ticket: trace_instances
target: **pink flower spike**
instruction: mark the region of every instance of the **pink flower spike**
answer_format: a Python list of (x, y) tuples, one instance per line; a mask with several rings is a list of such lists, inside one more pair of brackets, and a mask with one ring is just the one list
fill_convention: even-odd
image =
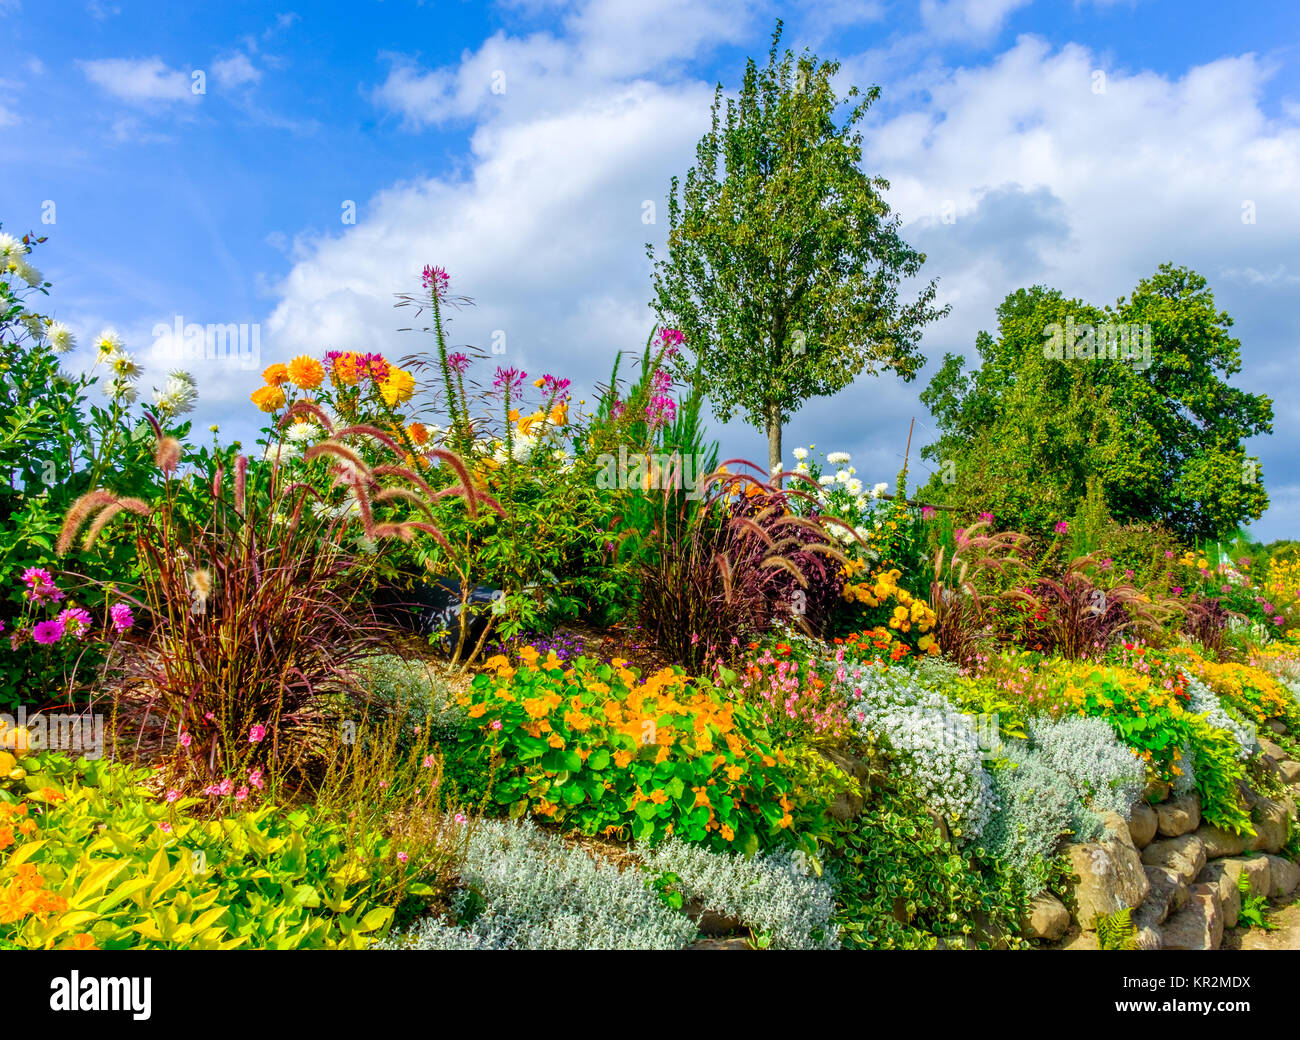
[(250, 728), (248, 741), (255, 744), (261, 742), (264, 738), (266, 734), (266, 727), (260, 724), (255, 724)]

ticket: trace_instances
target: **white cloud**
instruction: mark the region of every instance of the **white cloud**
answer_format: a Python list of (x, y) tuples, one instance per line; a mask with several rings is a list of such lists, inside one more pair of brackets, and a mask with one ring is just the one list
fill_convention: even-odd
[(1033, 0), (921, 0), (920, 11), (923, 23), (928, 33), (945, 40), (967, 40), (973, 42), (987, 41), (998, 33), (1009, 16), (1018, 9), (1027, 6)]
[(616, 5), (590, 0), (565, 18), (562, 37), (544, 31), (517, 38), (499, 30), (474, 52), (464, 52), (458, 65), (424, 69), (408, 56), (389, 53), (390, 73), (369, 95), (376, 105), (400, 115), (408, 128), (417, 129), (471, 117), (521, 119), (567, 107), (609, 91), (611, 84), (629, 83), (640, 77), (671, 81), (684, 62), (718, 46), (747, 39), (759, 15), (759, 5), (748, 0), (738, 4), (717, 0), (624, 0)]
[(247, 84), (259, 82), (263, 73), (253, 65), (248, 56), (242, 53), (237, 53), (230, 57), (214, 62), (212, 68), (213, 74), (220, 86), (228, 88), (236, 88)]
[(89, 80), (113, 96), (130, 102), (174, 101), (193, 102), (199, 98), (191, 90), (192, 79), (188, 73), (169, 67), (157, 56), (145, 59), (123, 59), (117, 58), (82, 61), (78, 63)]

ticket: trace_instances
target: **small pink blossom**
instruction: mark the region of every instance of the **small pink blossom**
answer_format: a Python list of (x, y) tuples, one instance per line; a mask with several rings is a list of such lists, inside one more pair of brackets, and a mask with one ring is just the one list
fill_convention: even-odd
[(175, 789), (171, 789), (166, 794), (165, 799), (168, 803), (172, 803), (176, 801), (180, 798), (180, 792)]
[(249, 772), (248, 777), (249, 783), (255, 788), (261, 790), (264, 786), (263, 772), (260, 768), (255, 768)]
[(189, 747), (192, 742), (192, 737), (190, 733), (183, 731), (180, 736), (180, 743), (182, 747)]
[(266, 734), (266, 727), (260, 724), (254, 724), (250, 729), (248, 738), (249, 742), (255, 744), (261, 742), (264, 738)]
[(249, 795), (249, 788), (246, 786), (240, 786), (234, 796), (236, 802), (241, 802), (247, 799)]
[(409, 858), (408, 853), (404, 851), (397, 853), (397, 859), (399, 863), (406, 864)]

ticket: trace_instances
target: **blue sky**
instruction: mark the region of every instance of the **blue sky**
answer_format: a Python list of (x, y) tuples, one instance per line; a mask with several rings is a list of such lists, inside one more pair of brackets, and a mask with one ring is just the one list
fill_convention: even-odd
[[(478, 306), (457, 317), (453, 338), (486, 347), (495, 331), (505, 331), (509, 363), (569, 375), (588, 389), (607, 375), (615, 350), (640, 348), (650, 327), (645, 241), (662, 242), (667, 181), (690, 166), (715, 82), (736, 86), (746, 55), (763, 55), (776, 17), (787, 20), (787, 44), (841, 60), (844, 81), (885, 91), (865, 130), (866, 168), (892, 180), (890, 198), (953, 314), (929, 330), (923, 347), (932, 364), (917, 382), (867, 377), (836, 397), (810, 403), (787, 429), (786, 444), (849, 450), (866, 482), (894, 479), (911, 417), (929, 421), (916, 396), (945, 350), (967, 352), (1008, 291), (1043, 282), (1095, 303), (1111, 302), (1168, 259), (1206, 275), (1243, 344), (1242, 386), (1274, 396), (1275, 435), (1254, 441), (1274, 505), (1254, 530), (1264, 538), (1300, 535), (1300, 413), (1297, 357), (1300, 218), (1300, 5), (1280, 0), (1242, 8), (1179, 0), (838, 0), (806, 5), (689, 0), (417, 4), (414, 0), (288, 5), (0, 0), (8, 57), (0, 88), (0, 222), (51, 236), (33, 259), (55, 286), (48, 307), (85, 341), (112, 325), (147, 363), (156, 323), (259, 323), (263, 363), (336, 347), (404, 353), (418, 346), (392, 308), (393, 293), (412, 288), (424, 263), (441, 263)], [(199, 364), (199, 422), (251, 440), (253, 371)], [(762, 437), (736, 423), (720, 431), (727, 454), (764, 457)], [(1243, 201), (1255, 202), (1256, 224), (1241, 223)], [(658, 204), (660, 220), (643, 224), (645, 201)], [(356, 203), (356, 225), (340, 220), (347, 200)], [(55, 203), (55, 223), (41, 224), (46, 200)]]

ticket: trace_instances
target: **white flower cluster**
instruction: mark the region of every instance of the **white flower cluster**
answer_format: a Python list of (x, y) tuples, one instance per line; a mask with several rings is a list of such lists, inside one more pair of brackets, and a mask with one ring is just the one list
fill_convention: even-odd
[(1197, 677), (1186, 676), (1190, 710), (1196, 714), (1203, 714), (1207, 723), (1211, 726), (1229, 732), (1238, 746), (1237, 758), (1241, 761), (1248, 761), (1260, 750), (1257, 727), (1251, 722), (1229, 712), (1215, 693)]
[[(105, 394), (114, 402), (127, 407), (138, 399), (137, 382), (144, 369), (127, 349), (120, 335), (112, 328), (102, 331), (95, 341), (95, 364), (106, 366), (110, 377), (105, 386)], [(152, 397), (157, 410), (163, 418), (174, 418), (192, 411), (197, 398), (197, 387), (193, 376), (184, 371), (176, 370), (170, 373), (163, 387), (153, 389)], [(48, 334), (54, 347), (53, 325)], [(71, 333), (66, 334), (70, 349)]]
[(6, 233), (0, 233), (0, 276), (6, 275), (10, 272), (17, 274), (28, 286), (35, 287), (43, 283), (43, 274), (27, 261), (26, 257), (30, 250), (22, 241)]
[(904, 669), (869, 666), (857, 669), (852, 676), (856, 702), (850, 710), (863, 738), (890, 752), (903, 776), (917, 789), (929, 807), (944, 816), (963, 843), (977, 839), (996, 809), (991, 780), (982, 763), (982, 753), (973, 718), (958, 711), (938, 690), (928, 689)]
[(376, 944), (379, 949), (681, 949), (695, 938), (697, 928), (686, 916), (669, 908), (647, 884), (647, 874), (633, 867), (620, 870), (614, 863), (597, 861), (588, 851), (566, 842), (526, 821), (481, 820), (474, 824), (460, 875), (465, 886), (452, 901), (459, 925), (429, 918), (408, 934)]
[(677, 886), (687, 903), (696, 901), (706, 910), (741, 921), (757, 935), (765, 935), (774, 949), (838, 949), (838, 928), (831, 923), (835, 910), (834, 888), (828, 880), (810, 875), (796, 854), (787, 852), (759, 853), (748, 857), (715, 852), (671, 837), (643, 855), (644, 869), (650, 873), (670, 873), (677, 877)]
[(1129, 747), (1120, 742), (1110, 724), (1101, 717), (1070, 717), (1056, 720), (1038, 719), (1031, 721), (1028, 728), (1030, 743), (1034, 753), (1043, 763), (1066, 779), (1076, 792), (1076, 797), (1097, 812), (1112, 811), (1126, 817), (1145, 786), (1145, 766)]

